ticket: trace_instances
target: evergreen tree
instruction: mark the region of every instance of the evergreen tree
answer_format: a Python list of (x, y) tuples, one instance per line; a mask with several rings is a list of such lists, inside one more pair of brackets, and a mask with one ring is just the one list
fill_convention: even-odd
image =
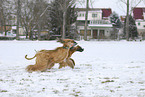
[(111, 38), (116, 39), (118, 34), (119, 29), (120, 27), (121, 29), (122, 25), (121, 21), (117, 13), (113, 12), (110, 17), (110, 22), (112, 23), (113, 27), (113, 33), (111, 33)]
[(113, 12), (110, 17), (110, 20), (113, 26), (113, 27), (117, 28), (121, 28), (122, 26), (121, 20), (120, 19), (117, 13)]
[[(54, 0), (51, 4), (50, 10), (49, 15), (50, 13), (49, 24), (49, 30), (54, 34), (58, 35), (62, 35), (63, 27), (63, 9), (62, 11), (61, 6), (64, 4), (60, 4), (66, 1), (65, 0), (57, 1), (59, 0)], [(65, 28), (66, 36), (69, 36), (71, 33), (71, 25), (75, 22), (77, 18), (77, 14), (75, 10), (75, 5), (71, 6), (70, 5), (67, 9), (66, 16), (66, 26)], [(71, 1), (73, 0), (69, 0)]]
[[(131, 15), (129, 15), (129, 38), (134, 39), (134, 38), (139, 36), (138, 35), (136, 24), (135, 21)], [(125, 31), (126, 27), (126, 20), (125, 18), (124, 27), (124, 34), (126, 37), (126, 29)]]

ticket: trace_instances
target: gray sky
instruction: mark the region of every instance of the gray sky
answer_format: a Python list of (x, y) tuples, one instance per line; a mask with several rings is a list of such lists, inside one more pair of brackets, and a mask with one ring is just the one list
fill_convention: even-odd
[[(119, 0), (91, 0), (93, 1), (92, 4), (90, 2), (90, 7), (97, 8), (111, 8), (112, 10), (113, 11), (114, 11), (120, 15), (125, 15), (126, 13), (126, 7), (124, 3), (123, 3)], [(145, 0), (144, 1), (144, 2), (142, 2), (136, 7), (145, 7), (145, 2)], [(131, 0), (130, 0), (130, 3), (133, 1), (132, 6), (133, 4), (133, 6), (137, 4), (136, 2), (140, 0)], [(80, 7), (85, 7), (85, 4), (81, 4), (83, 5), (77, 5)], [(126, 1), (128, 0), (124, 0)]]

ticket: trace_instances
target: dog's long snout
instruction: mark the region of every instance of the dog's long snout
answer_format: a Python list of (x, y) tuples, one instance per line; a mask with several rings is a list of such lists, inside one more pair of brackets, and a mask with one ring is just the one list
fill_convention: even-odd
[(79, 51), (82, 52), (84, 51), (84, 48), (83, 48)]
[(75, 42), (74, 41), (74, 45), (77, 45), (79, 43)]

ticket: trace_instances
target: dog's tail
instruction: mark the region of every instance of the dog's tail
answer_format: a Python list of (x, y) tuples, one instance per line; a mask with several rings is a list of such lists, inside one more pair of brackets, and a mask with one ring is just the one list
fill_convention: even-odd
[(31, 60), (35, 58), (36, 56), (35, 54), (35, 56), (31, 58), (27, 58), (27, 55), (25, 55), (25, 57), (27, 60)]

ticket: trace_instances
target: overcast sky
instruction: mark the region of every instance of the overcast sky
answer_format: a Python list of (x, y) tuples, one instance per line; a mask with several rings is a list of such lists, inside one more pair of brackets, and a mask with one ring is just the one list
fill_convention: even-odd
[[(123, 3), (119, 0), (91, 0), (93, 1), (92, 4), (90, 2), (90, 7), (97, 8), (111, 8), (112, 10), (113, 11), (114, 11), (120, 15), (125, 15), (126, 13), (126, 7), (124, 3)], [(141, 2), (138, 6), (139, 7), (145, 7), (145, 2)], [(138, 4), (136, 2), (140, 0), (131, 0), (129, 1), (133, 1), (133, 5)], [(85, 5), (83, 4), (81, 5), (78, 6), (80, 7), (85, 7)]]

